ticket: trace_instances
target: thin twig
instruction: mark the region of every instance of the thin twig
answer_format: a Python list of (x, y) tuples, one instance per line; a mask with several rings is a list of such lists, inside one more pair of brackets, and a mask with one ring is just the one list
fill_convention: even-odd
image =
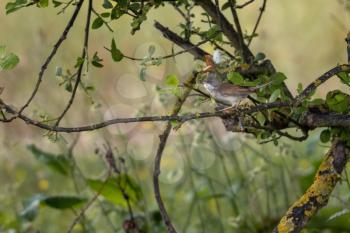
[[(191, 46), (186, 49), (181, 50), (175, 53), (170, 54), (158, 57), (150, 57), (147, 59), (154, 61), (156, 60), (160, 60), (164, 59), (173, 58), (177, 56), (188, 52), (193, 49), (195, 49), (204, 44), (211, 41), (216, 35), (216, 33), (212, 38), (208, 38), (199, 42), (196, 44)], [(124, 57), (130, 60), (137, 61), (143, 61), (146, 59), (144, 58), (139, 58), (133, 57), (123, 54), (123, 58)], [(111, 49), (104, 47), (107, 51), (111, 52)]]
[(96, 11), (93, 7), (92, 10), (92, 11), (96, 16), (101, 18), (103, 22), (105, 24), (109, 31), (113, 33), (114, 32), (112, 28), (110, 27), (109, 23), (105, 21), (102, 17), (100, 17), (99, 13), (97, 12)]
[(70, 233), (72, 232), (74, 227), (85, 214), (85, 213), (90, 207), (97, 199), (102, 191), (106, 184), (109, 179), (108, 178), (110, 177), (110, 173), (108, 173), (108, 175), (106, 179), (102, 184), (98, 191), (96, 193), (85, 206), (81, 209), (79, 213), (75, 218), (71, 224), (66, 232), (66, 233)]
[(266, 4), (267, 0), (263, 0), (263, 3), (261, 7), (260, 8), (260, 12), (255, 25), (253, 30), (248, 40), (247, 46), (249, 47), (252, 41), (255, 36), (257, 30), (260, 23), (261, 19), (266, 7)]
[(234, 4), (231, 0), (229, 0), (230, 7), (231, 11), (234, 21), (237, 33), (238, 33), (239, 47), (240, 55), (241, 53), (244, 62), (248, 63), (249, 61), (249, 57), (244, 48), (245, 46), (243, 37), (243, 33), (241, 27), (237, 12), (236, 11)]
[(81, 81), (82, 74), (85, 61), (88, 51), (89, 36), (90, 28), (91, 14), (93, 6), (92, 5), (92, 0), (89, 0), (88, 9), (87, 15), (85, 28), (84, 43), (82, 52), (81, 57), (81, 63), (78, 68), (76, 81), (72, 91), (72, 93), (68, 103), (65, 108), (61, 114), (58, 118), (56, 123), (55, 126), (58, 126), (60, 122), (68, 111), (72, 105), (79, 85)]
[(247, 6), (255, 1), (256, 0), (250, 0), (240, 5), (235, 5), (236, 10), (237, 9), (241, 9)]
[[(170, 218), (164, 205), (161, 195), (159, 183), (160, 168), (163, 152), (165, 148), (167, 140), (170, 134), (172, 127), (171, 122), (168, 122), (163, 133), (159, 136), (160, 140), (155, 159), (154, 163), (153, 178), (153, 182), (155, 198), (157, 202), (158, 206), (164, 222), (167, 228), (168, 233), (176, 233), (176, 230), (172, 223)], [(191, 91), (188, 87), (184, 92), (182, 96), (177, 101), (173, 109), (172, 116), (176, 116), (180, 111), (183, 105)], [(197, 74), (194, 74), (186, 80), (186, 85), (193, 86), (197, 78)]]
[[(45, 72), (46, 71), (48, 66), (52, 60), (62, 43), (67, 37), (67, 36), (75, 21), (81, 8), (84, 1), (85, 0), (79, 0), (73, 13), (65, 28), (63, 32), (54, 46), (51, 52), (41, 67), (40, 71), (38, 75), (38, 79), (36, 83), (33, 91), (31, 95), (27, 101), (20, 109), (17, 114), (20, 115), (29, 105), (34, 98), (37, 93)], [(15, 119), (17, 117), (15, 114), (15, 116), (11, 118), (11, 120)]]

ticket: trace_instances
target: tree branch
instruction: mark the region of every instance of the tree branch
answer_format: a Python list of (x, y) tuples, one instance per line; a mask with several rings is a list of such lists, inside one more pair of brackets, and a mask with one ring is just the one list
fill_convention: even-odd
[(81, 56), (82, 61), (81, 62), (78, 68), (76, 81), (73, 88), (71, 96), (68, 103), (63, 111), (60, 116), (59, 116), (55, 125), (58, 126), (60, 122), (68, 111), (72, 105), (75, 98), (76, 93), (81, 80), (82, 73), (85, 61), (85, 59), (87, 59), (88, 50), (89, 36), (90, 25), (92, 8), (93, 8), (93, 4), (92, 0), (89, 0), (87, 15), (85, 28), (84, 43)]
[(300, 103), (312, 94), (318, 87), (319, 86), (335, 75), (341, 72), (345, 72), (349, 73), (350, 71), (350, 65), (345, 64), (343, 65), (339, 65), (331, 69), (322, 75), (310, 84), (303, 90), (301, 94), (295, 98), (295, 103), (298, 104)]
[[(159, 182), (160, 168), (162, 156), (164, 150), (166, 145), (167, 140), (170, 134), (172, 126), (170, 122), (168, 122), (163, 134), (160, 135), (160, 142), (155, 159), (153, 174), (153, 182), (154, 188), (155, 198), (159, 207), (163, 220), (167, 228), (168, 233), (176, 233), (176, 231), (167, 212), (165, 207), (161, 196)], [(191, 91), (191, 88), (186, 88), (183, 94), (177, 101), (173, 109), (172, 116), (176, 116), (180, 111), (184, 102), (187, 98)], [(197, 74), (194, 74), (185, 81), (186, 86), (193, 86), (197, 78)]]
[(159, 22), (155, 21), (154, 26), (160, 31), (161, 31), (164, 37), (176, 44), (182, 48), (187, 51), (195, 57), (195, 59), (199, 59), (203, 60), (205, 56), (205, 55), (209, 55), (208, 53), (196, 46), (190, 42), (185, 40), (172, 31), (165, 27), (161, 24)]
[(348, 160), (349, 150), (344, 143), (338, 139), (335, 139), (330, 150), (321, 164), (312, 184), (301, 198), (294, 203), (280, 221), (278, 225), (274, 230), (273, 233), (296, 233), (301, 231), (309, 221), (322, 207), (326, 206), (331, 195), (336, 185), (340, 180), (342, 171), (343, 171)]
[[(210, 0), (194, 0), (198, 5), (202, 7), (205, 12), (215, 21), (219, 24), (217, 25), (220, 26), (222, 31), (225, 35), (230, 41), (233, 47), (242, 52), (240, 49), (239, 34), (234, 30), (232, 25), (222, 13), (220, 10), (218, 13), (216, 5)], [(252, 61), (254, 60), (254, 56), (253, 54), (245, 44), (244, 43), (242, 49), (244, 52), (240, 55), (246, 54), (246, 58), (248, 61)]]
[[(84, 1), (85, 0), (79, 0), (73, 13), (63, 32), (54, 46), (54, 47), (42, 66), (39, 73), (37, 82), (36, 83), (33, 91), (31, 95), (27, 101), (20, 109), (18, 112), (19, 115), (26, 109), (34, 98), (37, 93), (45, 72), (46, 71), (48, 66), (52, 60), (61, 45), (66, 38), (70, 30), (74, 24)], [(8, 120), (12, 120), (16, 118), (18, 116), (15, 116)]]

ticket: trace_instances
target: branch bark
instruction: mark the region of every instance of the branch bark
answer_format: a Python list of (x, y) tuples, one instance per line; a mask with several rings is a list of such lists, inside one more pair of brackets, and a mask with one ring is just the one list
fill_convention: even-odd
[(217, 10), (217, 8), (214, 3), (210, 0), (195, 0), (196, 3), (203, 8), (203, 9), (213, 20), (217, 22), (218, 26), (220, 26), (222, 31), (229, 40), (234, 48), (238, 50), (245, 59), (249, 63), (254, 60), (254, 56), (245, 43), (244, 42), (241, 46), (240, 42), (239, 35), (234, 29), (233, 26), (222, 13), (222, 12)]
[(330, 150), (329, 151), (321, 164), (312, 184), (305, 193), (305, 194), (298, 199), (289, 209), (279, 222), (278, 226), (274, 229), (273, 233), (296, 233), (300, 232), (314, 215), (323, 207), (327, 205), (329, 198), (335, 187), (341, 178), (341, 174), (345, 167), (348, 160), (349, 153), (349, 149), (347, 148), (345, 143), (338, 139), (335, 139)]
[(209, 55), (208, 53), (196, 46), (190, 42), (185, 40), (179, 36), (175, 33), (170, 30), (166, 27), (159, 23), (160, 22), (155, 21), (154, 26), (156, 28), (160, 31), (162, 32), (163, 36), (169, 40), (182, 48), (187, 51), (195, 57), (195, 59), (197, 59), (204, 60), (202, 59), (206, 56), (204, 55)]

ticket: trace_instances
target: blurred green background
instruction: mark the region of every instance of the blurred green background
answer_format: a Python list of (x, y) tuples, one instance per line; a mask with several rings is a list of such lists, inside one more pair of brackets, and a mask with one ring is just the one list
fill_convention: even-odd
[[(320, 145), (318, 132), (313, 132), (307, 142), (299, 143), (283, 140), (279, 146), (257, 144), (254, 139), (243, 135), (225, 132), (220, 119), (208, 119), (195, 122), (187, 123), (171, 135), (164, 157), (161, 176), (161, 187), (165, 203), (176, 226), (180, 232), (269, 232), (279, 218), (310, 183), (316, 168), (330, 145)], [(163, 123), (141, 123), (108, 127), (97, 131), (78, 134), (61, 134), (57, 143), (50, 140), (43, 131), (18, 121), (8, 124), (1, 124), (0, 139), (1, 144), (0, 159), (0, 232), (65, 232), (74, 217), (72, 210), (60, 211), (45, 207), (40, 208), (40, 213), (33, 222), (21, 219), (20, 214), (24, 208), (23, 201), (38, 193), (50, 195), (78, 195), (91, 198), (94, 193), (82, 182), (84, 178), (102, 178), (105, 174), (106, 168), (102, 158), (94, 152), (96, 148), (101, 149), (107, 139), (125, 160), (128, 174), (139, 182), (143, 194), (142, 205), (135, 207), (135, 214), (152, 225), (150, 232), (165, 232), (160, 223), (152, 188), (152, 176), (153, 160)], [(178, 32), (180, 17), (170, 6), (151, 13), (139, 32), (134, 36), (130, 36), (130, 19), (125, 17), (110, 26), (116, 31), (112, 34), (104, 27), (92, 32), (89, 51), (91, 57), (96, 50), (103, 59), (104, 69), (89, 68), (89, 73), (83, 77), (86, 84), (95, 86), (95, 90), (88, 95), (80, 90), (74, 105), (60, 125), (68, 126), (83, 125), (116, 117), (131, 117), (137, 115), (159, 115), (168, 113), (172, 104), (162, 104), (155, 86), (164, 87), (164, 76), (172, 72), (183, 80), (196, 65), (191, 56), (185, 54), (166, 61), (161, 65), (147, 69), (147, 82), (139, 81), (140, 64), (126, 59), (119, 63), (114, 63), (103, 46), (109, 47), (111, 38), (115, 38), (120, 49), (127, 55), (144, 58), (150, 45), (156, 46), (156, 55), (170, 54), (172, 47), (152, 25), (155, 19)], [(277, 68), (288, 77), (287, 84), (295, 94), (298, 83), (306, 85), (334, 65), (346, 62), (346, 46), (344, 39), (349, 30), (350, 14), (348, 1), (311, 0), (305, 1), (269, 0), (258, 32), (260, 36), (252, 41), (252, 52), (264, 52)], [(18, 108), (29, 97), (41, 66), (72, 12), (69, 8), (64, 14), (56, 15), (57, 10), (52, 7), (41, 9), (30, 7), (5, 16), (5, 1), (0, 1), (0, 43), (19, 56), (21, 61), (15, 70), (0, 72), (0, 86), (6, 87), (1, 97)], [(56, 67), (72, 70), (82, 46), (86, 6), (84, 6), (74, 27), (48, 69), (38, 95), (26, 113), (37, 118), (44, 115), (50, 118), (58, 117), (70, 95), (59, 84), (61, 80), (55, 76)], [(336, 189), (328, 207), (321, 211), (311, 224), (307, 232), (350, 232), (350, 225), (348, 212), (350, 196), (348, 179), (344, 174), (344, 181)], [(102, 198), (86, 214), (88, 228), (77, 227), (75, 232), (123, 232), (120, 225), (127, 216), (122, 206), (105, 205), (110, 209), (105, 214), (101, 206), (106, 203)], [(77, 184), (70, 178), (56, 173), (37, 161), (26, 145), (34, 144), (43, 150), (56, 154), (67, 154), (74, 140), (78, 140), (73, 152), (75, 160), (81, 171)], [(252, 32), (261, 2), (256, 1), (244, 10), (239, 12), (244, 30)], [(318, 89), (317, 95), (322, 96), (328, 91), (334, 89), (349, 90), (333, 79)], [(202, 104), (196, 111), (214, 109), (212, 104)], [(95, 8), (101, 13), (101, 3), (97, 0)], [(185, 111), (194, 110), (190, 103), (185, 106)], [(212, 47), (203, 45), (203, 49), (212, 53)], [(341, 216), (333, 216), (336, 212)]]

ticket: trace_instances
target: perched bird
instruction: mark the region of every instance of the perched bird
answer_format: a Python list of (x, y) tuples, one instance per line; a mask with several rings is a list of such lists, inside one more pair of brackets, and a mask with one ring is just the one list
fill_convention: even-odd
[(215, 71), (215, 64), (211, 56), (207, 55), (205, 59), (207, 66), (204, 70), (207, 74), (206, 78), (202, 81), (205, 88), (213, 98), (219, 101), (230, 105), (230, 107), (224, 109), (221, 111), (229, 109), (240, 103), (240, 102), (251, 94), (256, 93), (260, 89), (270, 84), (271, 82), (254, 87), (242, 86), (232, 84), (223, 82), (225, 74), (221, 74)]

